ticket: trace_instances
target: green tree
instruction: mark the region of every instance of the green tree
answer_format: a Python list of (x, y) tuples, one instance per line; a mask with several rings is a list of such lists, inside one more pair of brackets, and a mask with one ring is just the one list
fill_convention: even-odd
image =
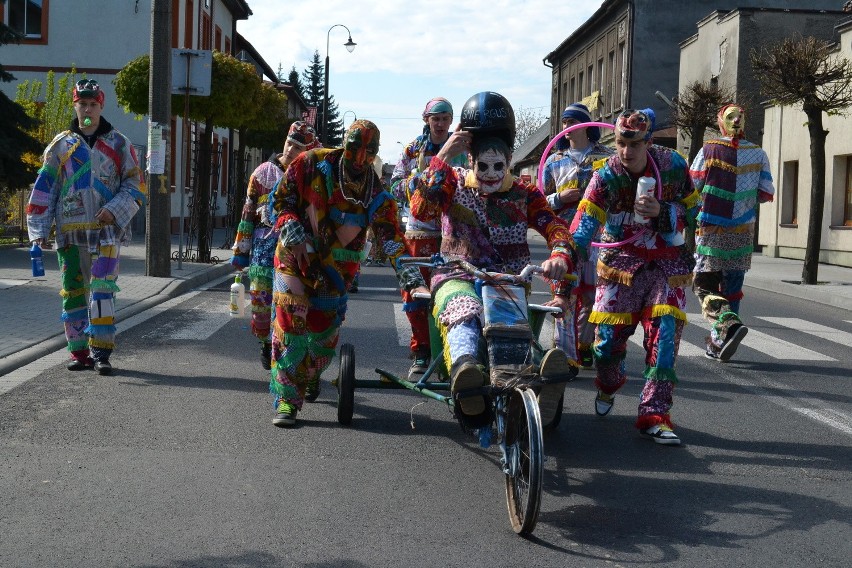
[[(317, 119), (316, 130), (321, 140), (324, 122), (323, 115), (324, 81), (324, 66), (320, 60), (319, 52), (315, 50), (312, 61), (302, 73), (303, 98), (309, 106), (317, 107)], [(338, 107), (333, 95), (329, 94), (328, 103), (328, 133), (326, 146), (331, 147), (338, 146), (342, 143), (343, 127), (343, 121), (339, 119)]]
[(291, 85), (299, 96), (304, 100), (305, 96), (304, 90), (299, 74), (294, 65), (293, 65), (289, 73), (287, 78), (287, 82)]
[(55, 74), (52, 70), (47, 72), (44, 81), (34, 80), (24, 80), (17, 87), (15, 101), (25, 109), (28, 115), (37, 120), (39, 124), (33, 135), (43, 144), (47, 144), (60, 132), (67, 129), (74, 116), (71, 91), (71, 85), (76, 82), (76, 69), (72, 67), (71, 71), (67, 72), (57, 80)]
[[(198, 162), (199, 166), (193, 190), (195, 202), (203, 205), (195, 208), (197, 215), (199, 259), (203, 262), (210, 262), (210, 179), (213, 129), (217, 127), (238, 129), (242, 126), (249, 123), (258, 115), (257, 101), (261, 99), (261, 78), (257, 75), (253, 66), (239, 61), (230, 55), (214, 50), (211, 74), (211, 87), (209, 96), (190, 95), (188, 118), (203, 123), (203, 137), (199, 146)], [(127, 112), (144, 115), (148, 110), (149, 56), (143, 55), (131, 61), (120, 70), (113, 82), (115, 86), (117, 99)], [(172, 110), (183, 117), (184, 95), (172, 95)], [(286, 107), (286, 97), (280, 97), (277, 102), (281, 107)]]
[[(34, 180), (37, 168), (23, 159), (28, 152), (37, 153), (40, 149), (40, 143), (28, 132), (37, 126), (37, 122), (27, 114), (22, 106), (9, 99), (4, 93), (0, 92), (0, 194), (9, 195), (19, 188), (25, 187)], [(0, 21), (0, 45), (17, 42), (21, 37)], [(14, 76), (7, 72), (0, 63), (0, 81), (7, 82), (14, 80)], [(0, 10), (4, 1), (0, 0)]]
[(771, 46), (751, 52), (751, 61), (755, 75), (761, 83), (761, 92), (770, 98), (774, 104), (800, 106), (807, 117), (807, 127), (810, 139), (811, 181), (811, 198), (806, 248), (802, 276), (802, 284), (817, 284), (826, 177), (825, 142), (828, 133), (823, 126), (823, 113), (845, 115), (852, 104), (852, 62), (841, 56), (834, 55), (834, 48), (832, 43), (812, 37), (798, 36), (787, 38)]

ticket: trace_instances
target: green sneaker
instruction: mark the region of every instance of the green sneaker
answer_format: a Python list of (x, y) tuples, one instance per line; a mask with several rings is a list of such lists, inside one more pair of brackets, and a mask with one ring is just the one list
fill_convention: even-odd
[(277, 413), (272, 422), (276, 427), (286, 427), (296, 425), (296, 417), (298, 410), (294, 405), (283, 399), (279, 401), (276, 409)]
[(319, 397), (321, 390), (320, 378), (316, 376), (316, 378), (309, 380), (306, 386), (305, 395), (305, 400), (309, 402), (313, 402)]

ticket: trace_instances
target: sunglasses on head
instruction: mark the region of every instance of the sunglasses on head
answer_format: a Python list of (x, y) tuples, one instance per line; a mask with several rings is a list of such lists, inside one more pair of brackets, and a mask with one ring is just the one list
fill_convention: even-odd
[(78, 92), (83, 91), (96, 91), (100, 90), (99, 84), (94, 80), (82, 79), (76, 83), (76, 89)]

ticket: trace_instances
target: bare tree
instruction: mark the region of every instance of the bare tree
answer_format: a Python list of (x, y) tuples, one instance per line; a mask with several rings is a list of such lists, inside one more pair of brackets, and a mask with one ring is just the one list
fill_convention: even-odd
[[(708, 128), (712, 130), (717, 130), (717, 122), (716, 117), (720, 108), (726, 104), (734, 102), (735, 94), (732, 90), (714, 85), (708, 82), (695, 81), (681, 90), (675, 101), (675, 106), (672, 112), (672, 122), (677, 126), (688, 131), (691, 137), (688, 160), (690, 165), (703, 145), (705, 132)], [(738, 103), (744, 105), (743, 101)]]
[(516, 149), (536, 131), (548, 118), (542, 115), (542, 107), (523, 107), (519, 106), (515, 114), (516, 132), (514, 149)]
[(843, 57), (832, 55), (833, 47), (831, 43), (811, 37), (803, 37), (799, 35), (782, 40), (778, 44), (751, 52), (751, 60), (754, 72), (761, 84), (761, 92), (778, 105), (791, 105), (800, 106), (807, 117), (807, 123), (810, 139), (810, 156), (812, 168), (811, 197), (806, 248), (802, 276), (802, 284), (816, 284), (817, 280), (825, 190), (826, 167), (825, 160), (825, 141), (828, 133), (823, 126), (823, 113), (845, 115), (852, 104), (852, 62)]

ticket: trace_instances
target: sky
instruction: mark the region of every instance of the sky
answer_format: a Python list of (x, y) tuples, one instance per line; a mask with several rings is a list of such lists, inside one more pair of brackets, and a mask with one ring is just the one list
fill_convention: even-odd
[[(423, 131), (422, 111), (429, 99), (438, 96), (446, 97), (454, 107), (454, 126), (467, 99), (480, 91), (497, 91), (508, 99), (517, 114), (520, 107), (549, 117), (552, 71), (542, 61), (601, 6), (601, 0), (438, 0), (409, 2), (382, 0), (330, 0), (303, 2), (288, 0), (247, 0), (253, 16), (237, 23), (237, 31), (250, 42), (274, 71), (281, 65), (286, 76), (294, 65), (301, 74), (317, 50), (323, 63), (328, 41), (329, 91), (338, 104), (339, 113), (347, 126), (356, 118), (374, 121), (381, 132), (379, 157), (386, 163), (396, 163), (404, 146)], [(346, 27), (357, 45), (351, 54), (343, 45), (349, 38)]]

